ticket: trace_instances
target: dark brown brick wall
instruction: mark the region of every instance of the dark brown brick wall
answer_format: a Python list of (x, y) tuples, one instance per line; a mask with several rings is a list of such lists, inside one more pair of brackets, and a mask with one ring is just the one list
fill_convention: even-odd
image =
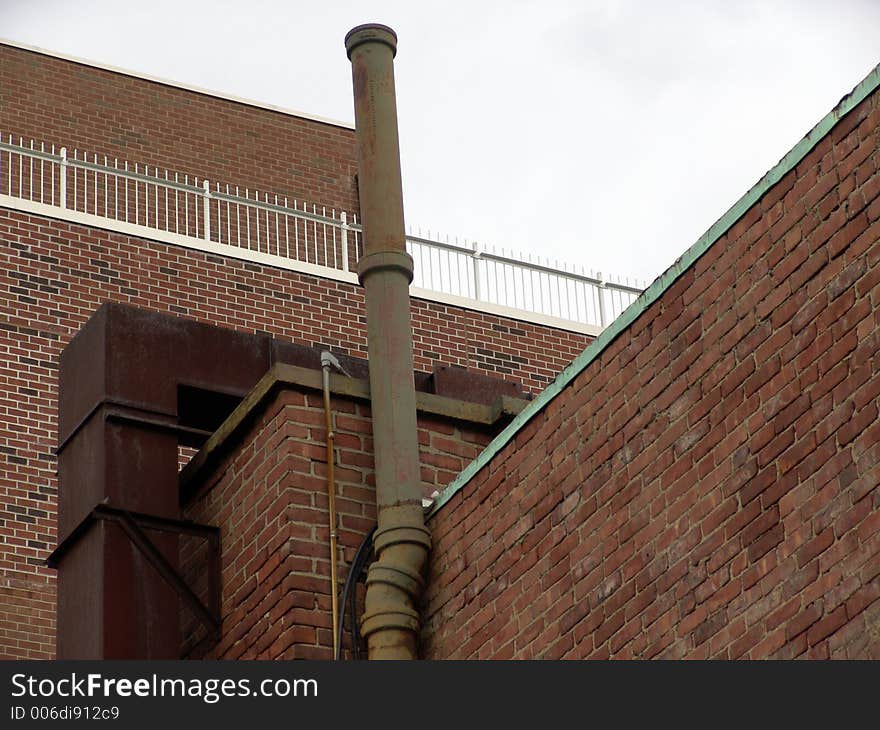
[(880, 658), (880, 193), (880, 95), (876, 92), (855, 109), (582, 372), (431, 520), (434, 537), (423, 650), (427, 658), (790, 657)]

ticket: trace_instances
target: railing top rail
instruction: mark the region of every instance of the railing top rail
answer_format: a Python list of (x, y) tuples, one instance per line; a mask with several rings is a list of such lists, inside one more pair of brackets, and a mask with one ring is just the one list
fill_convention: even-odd
[[(342, 225), (341, 219), (308, 211), (304, 202), (302, 208), (285, 206), (261, 200), (257, 197), (244, 197), (219, 190), (211, 190), (207, 193), (211, 198), (241, 205), (248, 205), (268, 211), (299, 218), (337, 226)], [(360, 227), (353, 224), (347, 224), (350, 229), (360, 231)], [(264, 195), (275, 195), (264, 191)], [(255, 190), (255, 195), (259, 192)], [(317, 207), (314, 203), (312, 207)]]
[[(184, 192), (199, 194), (205, 193), (203, 187), (197, 184), (190, 184), (169, 178), (149, 175), (148, 173), (139, 173), (129, 169), (106, 165), (68, 157), (66, 161), (69, 166), (81, 169), (86, 169), (105, 174), (111, 174), (119, 177), (155, 185), (159, 185)], [(145, 169), (149, 168), (145, 165)]]
[(612, 285), (599, 278), (595, 277), (530, 261), (526, 261), (490, 252), (480, 252), (479, 257), (484, 259), (491, 260), (504, 264), (515, 265), (538, 272), (550, 274), (575, 281), (578, 281), (598, 286), (605, 285)]
[(406, 234), (405, 239), (418, 244), (431, 246), (448, 250), (464, 254), (474, 255), (476, 249), (462, 244), (445, 242), (437, 240), (429, 239), (410, 234)]

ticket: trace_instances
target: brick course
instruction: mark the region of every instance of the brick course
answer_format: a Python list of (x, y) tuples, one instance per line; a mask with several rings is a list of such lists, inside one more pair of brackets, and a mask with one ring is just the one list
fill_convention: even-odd
[(423, 638), (424, 656), (432, 658), (790, 658), (880, 658), (880, 325), (880, 94), (873, 92), (627, 328), (430, 520), (434, 536)]

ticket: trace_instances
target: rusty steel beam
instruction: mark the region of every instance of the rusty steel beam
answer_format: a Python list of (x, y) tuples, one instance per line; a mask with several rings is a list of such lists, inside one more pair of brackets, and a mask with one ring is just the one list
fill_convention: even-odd
[[(57, 568), (65, 554), (73, 548), (96, 522), (103, 521), (117, 524), (147, 561), (198, 617), (208, 630), (210, 641), (219, 641), (221, 624), (220, 605), (220, 531), (218, 527), (200, 524), (189, 521), (165, 518), (119, 509), (107, 504), (97, 504), (46, 559), (47, 567)], [(197, 537), (206, 540), (208, 547), (208, 606), (206, 606), (155, 544), (144, 532), (144, 530)]]
[(352, 66), (359, 173), (359, 192), (365, 251), (356, 268), (365, 291), (378, 518), (374, 543), (378, 557), (369, 570), (362, 630), (367, 639), (370, 659), (415, 659), (420, 620), (417, 608), (423, 585), (422, 575), (431, 543), (429, 530), (425, 527), (421, 502), (409, 290), (414, 264), (405, 249), (403, 209), (393, 64), (397, 43), (396, 33), (385, 25), (372, 24), (355, 27), (346, 35), (345, 46)]

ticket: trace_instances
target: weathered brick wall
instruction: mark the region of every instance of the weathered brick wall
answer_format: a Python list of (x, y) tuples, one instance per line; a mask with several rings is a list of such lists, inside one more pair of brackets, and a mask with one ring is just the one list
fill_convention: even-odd
[(855, 109), (571, 383), (430, 521), (435, 536), (423, 652), (430, 658), (520, 657), (880, 657), (880, 354), (880, 154), (880, 97), (876, 91)]
[(228, 183), (353, 212), (358, 211), (354, 130), (203, 94), (0, 44), (0, 129), (6, 142), (10, 136), (67, 147), (71, 155), (74, 148), (108, 156), (210, 179), (214, 182)]
[[(265, 406), (260, 406), (244, 435), (234, 438), (226, 457), (215, 466), (204, 470), (196, 480), (201, 487), (198, 497), (186, 508), (186, 518), (221, 526), (223, 639), (207, 653), (207, 658), (308, 659), (331, 659), (333, 642), (331, 613), (325, 417), (320, 393), (284, 389)], [(339, 581), (343, 583), (358, 546), (375, 523), (376, 515), (371, 416), (368, 404), (333, 396), (337, 496), (338, 538), (343, 560), (338, 566)], [(424, 492), (441, 489), (490, 439), (494, 430), (420, 413), (419, 434)], [(195, 585), (205, 559), (192, 542), (182, 545), (182, 562)], [(191, 622), (184, 624), (184, 646), (192, 646), (204, 633)], [(350, 647), (349, 631), (344, 632), (344, 647)]]

